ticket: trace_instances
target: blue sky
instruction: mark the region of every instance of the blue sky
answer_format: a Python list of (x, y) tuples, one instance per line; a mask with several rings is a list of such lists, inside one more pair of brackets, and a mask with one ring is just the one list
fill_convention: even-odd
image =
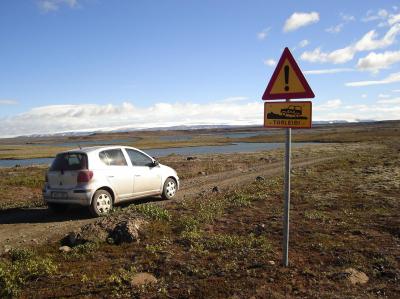
[(75, 130), (152, 127), (156, 126), (210, 124), (261, 124), (263, 111), (261, 97), (278, 60), (285, 46), (289, 47), (315, 93), (313, 119), (318, 120), (400, 119), (400, 4), (396, 1), (287, 1), (283, 5), (278, 1), (205, 1), (173, 1), (40, 0), (8, 1), (0, 1), (0, 137), (39, 133), (50, 133)]

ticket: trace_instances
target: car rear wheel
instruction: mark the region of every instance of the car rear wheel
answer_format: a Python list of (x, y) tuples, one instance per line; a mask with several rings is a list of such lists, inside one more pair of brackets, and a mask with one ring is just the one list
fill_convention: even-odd
[(68, 205), (64, 204), (48, 203), (47, 204), (49, 209), (54, 213), (62, 213), (66, 211), (68, 209)]
[(176, 193), (177, 189), (177, 185), (175, 180), (171, 178), (167, 178), (167, 179), (164, 184), (162, 195), (162, 198), (166, 200), (168, 200), (174, 197)]
[(97, 217), (108, 214), (112, 209), (113, 205), (113, 201), (112, 197), (108, 191), (104, 190), (98, 190), (94, 194), (90, 208), (90, 212), (93, 216)]

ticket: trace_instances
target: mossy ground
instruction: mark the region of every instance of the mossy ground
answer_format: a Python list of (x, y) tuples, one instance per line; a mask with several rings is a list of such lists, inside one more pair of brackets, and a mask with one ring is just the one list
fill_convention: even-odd
[[(83, 248), (76, 248), (70, 253), (58, 253), (58, 243), (37, 247), (37, 257), (50, 259), (57, 270), (23, 282), (25, 287), (18, 286), (19, 296), (44, 298), (57, 297), (187, 298), (292, 298), (374, 298), (379, 297), (400, 298), (400, 220), (398, 216), (400, 187), (400, 139), (393, 130), (392, 138), (377, 142), (372, 141), (379, 131), (370, 131), (370, 141), (364, 141), (353, 147), (332, 147), (328, 152), (333, 159), (310, 166), (293, 169), (292, 186), (290, 245), (290, 267), (281, 267), (281, 253), (283, 202), (282, 195), (283, 182), (281, 176), (269, 178), (242, 185), (222, 192), (207, 192), (173, 203), (151, 203), (149, 207), (136, 209), (150, 220), (140, 243), (116, 245), (104, 244), (87, 245)], [(349, 266), (367, 274), (370, 280), (364, 285), (351, 285), (341, 273)], [(139, 288), (130, 286), (130, 279), (138, 272), (150, 272), (159, 280), (157, 284)], [(317, 149), (308, 153), (312, 157), (327, 152)], [(2, 263), (10, 263), (12, 259), (9, 255), (3, 255)]]

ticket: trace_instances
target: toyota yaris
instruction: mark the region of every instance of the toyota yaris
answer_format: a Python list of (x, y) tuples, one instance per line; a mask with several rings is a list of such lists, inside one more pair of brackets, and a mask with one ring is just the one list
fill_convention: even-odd
[(49, 208), (57, 212), (65, 210), (70, 205), (88, 206), (93, 216), (100, 216), (108, 213), (114, 205), (124, 201), (151, 196), (162, 196), (165, 200), (174, 197), (179, 187), (179, 179), (175, 170), (167, 166), (161, 164), (145, 153), (135, 148), (122, 146), (102, 146), (100, 147), (90, 147), (62, 152), (57, 155), (46, 175), (46, 180), (43, 190), (43, 197)]

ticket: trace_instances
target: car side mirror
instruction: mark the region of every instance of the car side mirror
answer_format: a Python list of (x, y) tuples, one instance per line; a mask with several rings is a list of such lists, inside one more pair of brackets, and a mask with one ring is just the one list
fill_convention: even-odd
[(159, 165), (159, 162), (156, 160), (154, 160), (151, 165), (151, 167), (155, 167)]

